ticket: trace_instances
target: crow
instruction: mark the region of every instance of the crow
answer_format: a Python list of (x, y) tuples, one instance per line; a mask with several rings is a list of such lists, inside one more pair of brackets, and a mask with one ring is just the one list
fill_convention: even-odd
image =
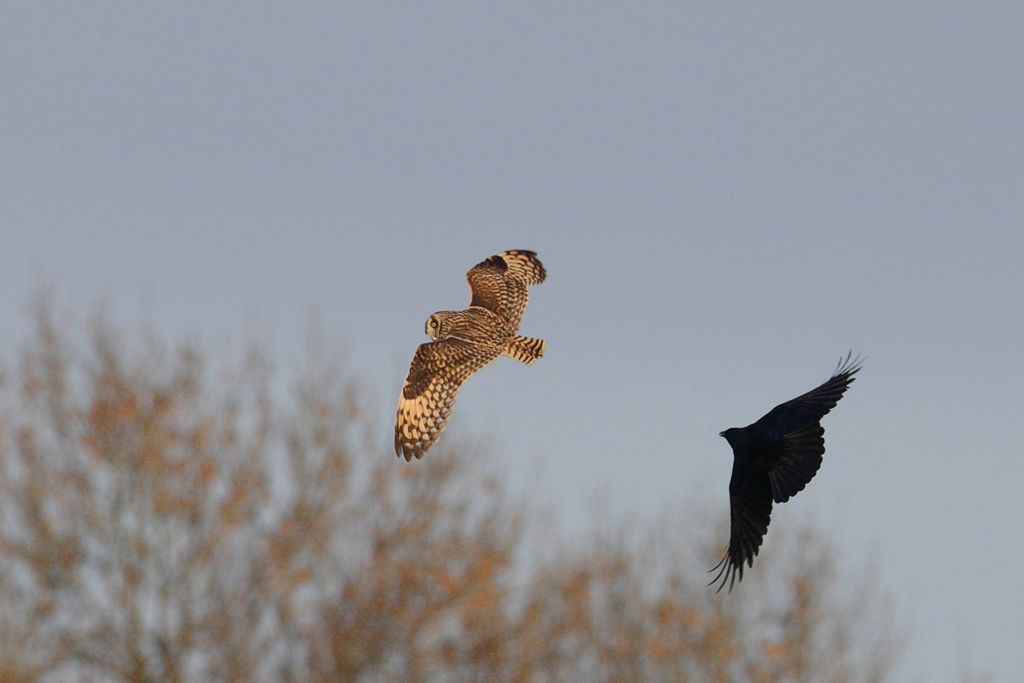
[(729, 488), (731, 519), (730, 541), (722, 559), (710, 572), (718, 572), (708, 586), (718, 583), (717, 593), (728, 583), (730, 592), (735, 581), (742, 580), (745, 561), (751, 568), (767, 531), (773, 503), (784, 503), (802, 490), (820, 468), (824, 451), (824, 431), (819, 422), (839, 401), (861, 367), (862, 358), (853, 356), (851, 350), (845, 358), (841, 357), (832, 376), (815, 389), (777, 406), (751, 425), (740, 428), (730, 428), (720, 433), (732, 447), (734, 458)]

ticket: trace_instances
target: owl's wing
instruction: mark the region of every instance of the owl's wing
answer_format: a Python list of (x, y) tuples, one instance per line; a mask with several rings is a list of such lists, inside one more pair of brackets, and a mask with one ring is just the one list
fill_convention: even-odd
[(524, 314), (528, 301), (528, 286), (545, 282), (546, 271), (534, 252), (525, 250), (510, 250), (489, 257), (469, 270), (467, 275), (472, 295), (470, 305), (486, 308), (496, 313), (517, 328)]
[(403, 387), (398, 406), (395, 427), (395, 453), (409, 461), (414, 456), (419, 459), (440, 436), (451, 413), (458, 389), (472, 374), (486, 365), (499, 355), (499, 350), (457, 339), (448, 339), (423, 344), (418, 347)]

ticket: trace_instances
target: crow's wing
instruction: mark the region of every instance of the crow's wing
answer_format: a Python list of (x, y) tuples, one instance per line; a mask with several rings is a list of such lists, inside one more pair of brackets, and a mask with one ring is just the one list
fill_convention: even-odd
[(824, 431), (820, 424), (814, 424), (804, 429), (784, 435), (781, 457), (769, 468), (769, 476), (773, 501), (777, 503), (785, 502), (802, 490), (815, 475), (820, 467), (825, 449), (823, 437)]
[(744, 563), (751, 566), (766, 533), (770, 520), (772, 505), (772, 486), (767, 473), (761, 468), (753, 468), (738, 456), (734, 461), (733, 472), (729, 487), (730, 493), (731, 530), (729, 544), (721, 561), (711, 571), (719, 570), (711, 584), (719, 583), (716, 593), (728, 583), (730, 592), (735, 581), (742, 580)]
[(824, 431), (820, 424), (821, 418), (830, 412), (842, 397), (860, 369), (861, 360), (849, 353), (845, 358), (841, 358), (832, 376), (825, 382), (814, 389), (776, 407), (756, 423), (769, 439), (781, 444), (781, 455), (771, 465), (769, 474), (774, 502), (785, 502), (802, 490), (820, 468), (825, 449), (823, 436)]
[(861, 368), (861, 358), (854, 358), (851, 353), (841, 359), (833, 375), (825, 382), (808, 392), (775, 407), (755, 424), (766, 429), (770, 437), (778, 439), (785, 435), (802, 430), (816, 423), (833, 409), (855, 378), (853, 377)]

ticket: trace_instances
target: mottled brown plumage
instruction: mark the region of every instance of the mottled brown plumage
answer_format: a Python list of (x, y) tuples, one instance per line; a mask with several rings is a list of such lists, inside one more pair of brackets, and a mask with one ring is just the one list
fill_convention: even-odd
[(547, 274), (533, 251), (511, 250), (489, 257), (466, 273), (472, 295), (469, 308), (462, 311), (440, 311), (431, 315), (426, 324), (426, 332), (434, 341), (420, 345), (415, 354), (399, 400), (395, 428), (395, 452), (406, 459), (420, 458), (440, 436), (451, 413), (457, 391), (470, 376), (500, 355), (507, 355), (528, 364), (544, 355), (544, 340), (515, 336), (528, 302), (528, 286), (543, 283)]

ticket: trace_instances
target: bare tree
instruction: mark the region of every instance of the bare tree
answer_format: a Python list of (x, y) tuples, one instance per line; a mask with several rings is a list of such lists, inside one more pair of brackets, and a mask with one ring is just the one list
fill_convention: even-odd
[(759, 563), (759, 576), (732, 596), (711, 596), (703, 571), (677, 551), (684, 545), (702, 548), (705, 559), (717, 554), (702, 538), (637, 540), (625, 531), (573, 542), (540, 561), (521, 551), (534, 508), (508, 498), (479, 446), (452, 442), (412, 466), (395, 461), (366, 406), (366, 393), (329, 354), (318, 353), (283, 392), (265, 357), (249, 351), (232, 367), (209, 367), (195, 347), (168, 348), (151, 339), (129, 344), (110, 322), (95, 321), (88, 345), (58, 325), (45, 302), (38, 309), (35, 334), (0, 383), (0, 681), (382, 681), (787, 681), (872, 682), (888, 680), (896, 652), (883, 602), (867, 590), (840, 583), (827, 546), (809, 534), (792, 540), (802, 551), (789, 567)]

